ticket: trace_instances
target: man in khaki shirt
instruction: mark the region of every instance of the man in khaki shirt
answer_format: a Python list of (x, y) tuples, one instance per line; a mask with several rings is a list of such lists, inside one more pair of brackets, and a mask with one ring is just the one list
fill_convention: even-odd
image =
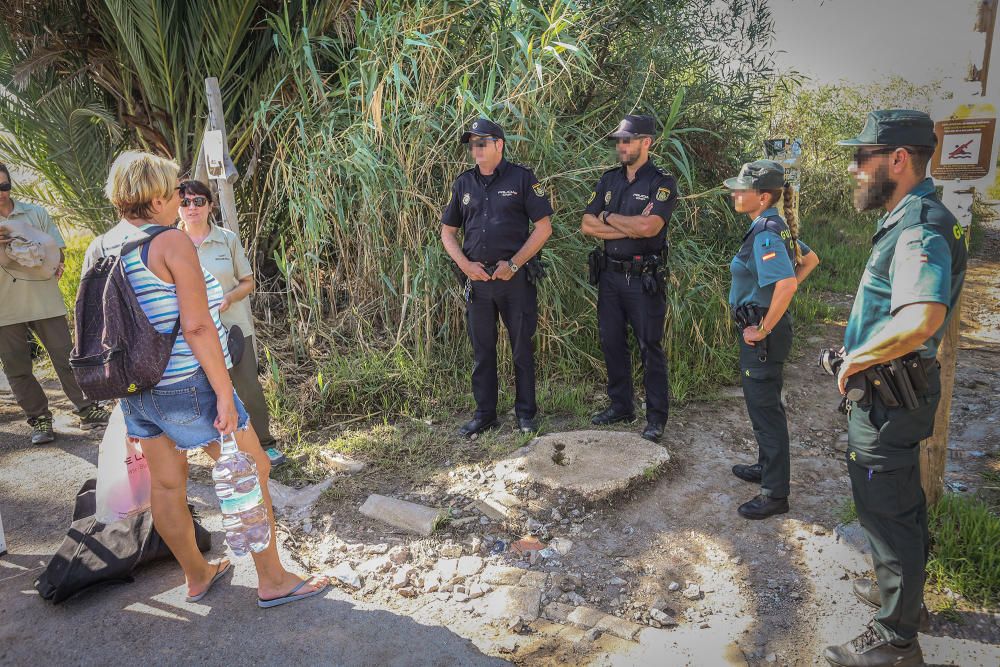
[[(12, 390), (32, 429), (31, 440), (33, 444), (43, 444), (54, 440), (53, 419), (44, 390), (32, 373), (31, 336), (33, 331), (48, 353), (64, 391), (75, 407), (83, 430), (106, 425), (110, 413), (85, 396), (76, 381), (69, 364), (69, 356), (72, 346), (67, 319), (67, 311), (58, 285), (63, 269), (61, 262), (55, 278), (47, 280), (16, 279), (6, 271), (0, 271), (0, 359)], [(51, 236), (62, 249), (66, 246), (46, 210), (38, 206), (14, 200), (11, 196), (11, 176), (5, 165), (0, 164), (0, 222), (17, 221), (30, 225)], [(7, 240), (0, 236), (0, 248)]]

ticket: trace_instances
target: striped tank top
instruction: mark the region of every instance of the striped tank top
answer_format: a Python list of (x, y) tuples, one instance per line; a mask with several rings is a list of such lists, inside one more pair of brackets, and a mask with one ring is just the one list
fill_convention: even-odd
[[(141, 258), (141, 246), (123, 256), (126, 274), (143, 311), (156, 330), (161, 333), (171, 333), (179, 316), (175, 285), (163, 281), (147, 268)], [(183, 332), (179, 332), (172, 350), (170, 358), (161, 380), (156, 386), (160, 387), (179, 382), (195, 374), (201, 367), (184, 337)], [(224, 294), (221, 284), (202, 267), (207, 291), (209, 309), (221, 343), (227, 369), (233, 366), (229, 353), (227, 332), (221, 322), (219, 310)], [(143, 225), (144, 229), (151, 225)]]

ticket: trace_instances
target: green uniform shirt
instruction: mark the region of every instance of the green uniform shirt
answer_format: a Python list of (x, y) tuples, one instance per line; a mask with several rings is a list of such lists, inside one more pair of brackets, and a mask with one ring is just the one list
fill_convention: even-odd
[[(67, 310), (56, 278), (43, 281), (15, 279), (5, 271), (0, 270), (0, 327), (67, 315)], [(0, 222), (13, 221), (25, 222), (54, 238), (59, 248), (65, 248), (65, 243), (58, 229), (45, 209), (39, 206), (14, 200), (14, 208), (8, 217), (0, 216)]]
[[(229, 293), (238, 284), (240, 280), (253, 275), (251, 266), (237, 234), (225, 228), (213, 224), (210, 233), (197, 248), (201, 265), (219, 281), (225, 293)], [(245, 336), (254, 336), (254, 328), (248, 297), (231, 304), (230, 308), (221, 314), (221, 320), (227, 329), (235, 325), (239, 326)], [(183, 229), (183, 222), (178, 226)]]
[(862, 277), (845, 332), (844, 347), (849, 352), (857, 349), (883, 328), (903, 306), (924, 302), (942, 303), (949, 308), (943, 325), (925, 342), (920, 355), (933, 359), (960, 293), (966, 269), (967, 252), (963, 229), (937, 197), (932, 179), (926, 178), (903, 198), (894, 209), (879, 221), (869, 261)]
[[(771, 207), (753, 220), (743, 239), (741, 249), (731, 262), (730, 267), (732, 279), (728, 300), (731, 307), (735, 308), (747, 304), (755, 304), (765, 308), (770, 307), (775, 285), (780, 280), (795, 276), (794, 260), (791, 233), (775, 207)], [(803, 257), (812, 251), (806, 244), (799, 240), (798, 245)]]

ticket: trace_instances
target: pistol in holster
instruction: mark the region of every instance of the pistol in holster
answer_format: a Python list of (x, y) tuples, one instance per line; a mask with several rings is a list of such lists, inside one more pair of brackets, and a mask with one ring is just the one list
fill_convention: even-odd
[[(751, 326), (759, 326), (762, 322), (768, 310), (753, 304), (746, 304), (732, 309), (732, 316), (741, 338), (743, 330)], [(757, 352), (758, 360), (763, 363), (767, 360), (768, 350), (768, 338), (766, 337), (761, 340), (755, 342), (754, 346)]]
[(666, 250), (664, 253), (644, 256), (640, 270), (643, 291), (648, 294), (657, 294), (666, 292), (666, 279), (667, 275), (666, 262)]
[(523, 269), (526, 273), (526, 277), (529, 283), (535, 285), (539, 284), (546, 274), (546, 266), (541, 257), (541, 252), (527, 261)]
[(605, 255), (603, 249), (595, 247), (588, 255), (588, 282), (595, 286), (599, 284), (601, 272), (604, 268)]

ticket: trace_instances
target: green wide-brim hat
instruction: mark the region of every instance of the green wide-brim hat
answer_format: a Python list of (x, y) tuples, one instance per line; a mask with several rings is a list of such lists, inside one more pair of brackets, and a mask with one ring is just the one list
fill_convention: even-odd
[(935, 147), (937, 142), (934, 130), (934, 122), (928, 114), (919, 111), (902, 109), (874, 110), (868, 114), (863, 130), (856, 137), (839, 141), (837, 145), (848, 146), (918, 146)]
[(783, 188), (785, 180), (785, 171), (781, 164), (772, 160), (758, 160), (750, 163), (746, 163), (742, 166), (738, 176), (724, 180), (724, 186), (731, 190), (773, 190)]

